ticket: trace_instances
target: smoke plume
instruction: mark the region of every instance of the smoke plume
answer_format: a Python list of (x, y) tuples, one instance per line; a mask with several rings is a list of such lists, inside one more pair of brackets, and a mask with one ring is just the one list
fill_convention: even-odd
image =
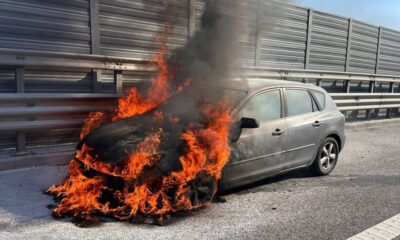
[[(179, 67), (181, 69), (176, 69), (178, 73), (178, 81), (189, 78), (195, 83), (207, 84), (227, 78), (230, 74), (239, 45), (238, 41), (241, 28), (238, 20), (231, 16), (223, 15), (219, 6), (218, 1), (207, 1), (204, 12), (201, 18), (201, 27), (189, 40), (187, 44), (183, 48), (177, 49), (170, 60), (171, 66)], [(234, 9), (238, 11), (241, 9)]]
[[(224, 82), (231, 78), (231, 74), (237, 63), (236, 59), (240, 53), (240, 45), (239, 40), (244, 28), (236, 16), (242, 11), (241, 6), (230, 1), (206, 1), (199, 28), (188, 40), (187, 45), (173, 51), (167, 63), (174, 74), (174, 79), (171, 86), (172, 89), (176, 89), (180, 86), (182, 86), (184, 81), (189, 80), (191, 85), (179, 96), (177, 100), (172, 99), (170, 106), (176, 108), (174, 112), (179, 111), (180, 118), (193, 120), (196, 116), (198, 107), (196, 100), (200, 99), (217, 100), (216, 95), (216, 91), (212, 91), (214, 87), (224, 85)], [(223, 8), (229, 8), (230, 15), (222, 13)]]

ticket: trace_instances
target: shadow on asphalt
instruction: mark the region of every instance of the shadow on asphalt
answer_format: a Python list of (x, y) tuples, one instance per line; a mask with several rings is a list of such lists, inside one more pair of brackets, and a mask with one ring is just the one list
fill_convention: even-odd
[(302, 168), (304, 169), (300, 169), (285, 173), (275, 176), (263, 179), (253, 183), (247, 184), (243, 186), (234, 188), (223, 193), (221, 193), (222, 196), (230, 194), (244, 194), (252, 192), (258, 192), (262, 190), (259, 187), (270, 184), (282, 182), (290, 179), (294, 179), (299, 178), (297, 179), (312, 178), (318, 178), (311, 171), (306, 168)]
[(291, 192), (300, 189), (307, 189), (324, 187), (335, 188), (343, 188), (341, 189), (351, 188), (356, 189), (375, 186), (383, 188), (399, 186), (400, 180), (399, 175), (363, 175), (357, 174), (339, 175), (334, 172), (327, 176), (316, 176), (311, 171), (307, 171), (307, 169), (300, 169), (295, 171), (257, 181), (257, 182), (233, 189), (221, 194), (223, 196), (230, 194), (235, 194), (239, 195), (251, 193), (264, 192), (276, 192), (287, 191)]

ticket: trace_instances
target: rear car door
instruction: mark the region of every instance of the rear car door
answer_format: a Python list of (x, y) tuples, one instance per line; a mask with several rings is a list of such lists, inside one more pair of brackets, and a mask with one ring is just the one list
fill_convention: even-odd
[(284, 91), (287, 122), (287, 137), (284, 169), (287, 169), (304, 166), (312, 161), (319, 146), (318, 146), (322, 136), (323, 130), (323, 126), (320, 117), (320, 113), (315, 101), (307, 89), (302, 89), (286, 88)]
[(227, 184), (231, 187), (254, 181), (271, 173), (277, 173), (282, 169), (283, 153), (285, 151), (286, 131), (286, 121), (282, 118), (283, 114), (283, 100), (282, 89), (274, 89), (259, 93), (249, 99), (238, 113), (236, 119), (239, 120), (244, 117), (249, 118), (254, 118), (260, 122), (259, 128), (249, 129), (242, 129), (240, 137), (237, 141), (233, 143), (232, 155), (230, 163), (227, 169), (227, 176), (228, 180)]

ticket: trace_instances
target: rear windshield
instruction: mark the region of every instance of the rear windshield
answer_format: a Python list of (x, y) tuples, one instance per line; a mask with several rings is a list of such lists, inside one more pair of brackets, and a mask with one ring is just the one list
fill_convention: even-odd
[(326, 94), (320, 91), (315, 90), (311, 90), (312, 93), (318, 104), (321, 111), (323, 111), (325, 108), (326, 100), (325, 95)]

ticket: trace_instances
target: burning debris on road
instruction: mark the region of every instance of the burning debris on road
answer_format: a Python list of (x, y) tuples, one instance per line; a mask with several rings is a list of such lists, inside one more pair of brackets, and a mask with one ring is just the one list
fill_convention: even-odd
[[(64, 182), (59, 185), (50, 187), (46, 192), (56, 197), (57, 205), (52, 211), (55, 217), (72, 216), (77, 223), (91, 223), (99, 221), (98, 216), (112, 217), (119, 220), (161, 223), (175, 213), (185, 212), (201, 208), (210, 204), (216, 192), (221, 173), (230, 156), (229, 139), (229, 132), (232, 121), (230, 113), (231, 99), (214, 94), (209, 83), (229, 78), (229, 74), (237, 39), (237, 28), (233, 19), (219, 14), (215, 3), (208, 3), (202, 18), (202, 28), (188, 42), (186, 46), (173, 52), (166, 61), (167, 47), (163, 43), (155, 59), (161, 70), (145, 96), (140, 95), (135, 88), (129, 90), (127, 96), (119, 100), (117, 109), (112, 113), (91, 113), (82, 130), (81, 138), (75, 158), (70, 162), (69, 175)], [(168, 23), (165, 32), (171, 31)], [(198, 86), (207, 86), (206, 90)]]

